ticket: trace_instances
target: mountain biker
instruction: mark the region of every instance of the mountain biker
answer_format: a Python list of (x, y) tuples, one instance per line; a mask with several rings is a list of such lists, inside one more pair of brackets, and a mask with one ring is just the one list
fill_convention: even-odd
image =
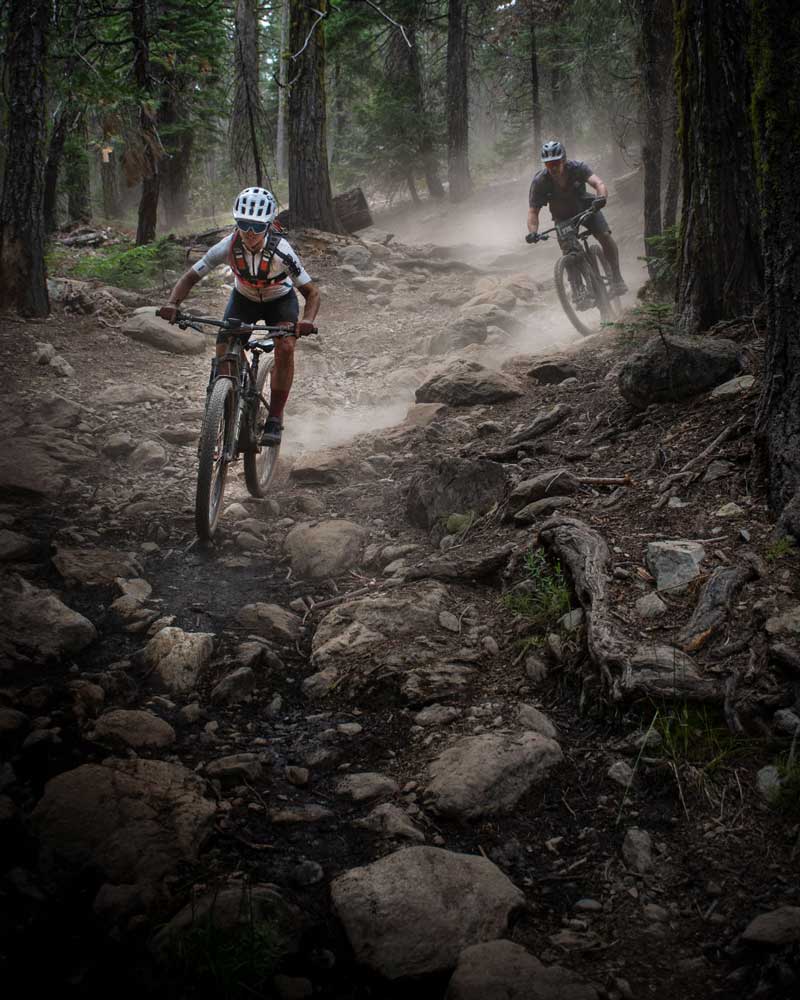
[[(623, 296), (628, 290), (620, 272), (618, 248), (607, 222), (600, 209), (605, 206), (608, 195), (607, 187), (601, 178), (583, 161), (567, 159), (564, 145), (556, 139), (543, 143), (540, 156), (545, 167), (536, 173), (530, 186), (527, 225), (529, 233), (528, 242), (538, 242), (539, 210), (547, 204), (554, 222), (565, 221), (591, 207), (593, 214), (585, 218), (583, 223), (600, 244), (612, 271), (612, 283), (609, 291), (612, 296)], [(598, 197), (589, 196), (585, 187), (587, 183), (596, 191)]]
[[(179, 306), (194, 285), (213, 269), (227, 263), (234, 272), (234, 285), (224, 315), (224, 320), (237, 319), (246, 324), (263, 321), (269, 325), (293, 326), (298, 320), (299, 305), (294, 288), (298, 287), (305, 300), (303, 320), (296, 324), (299, 334), (315, 332), (314, 321), (321, 303), (319, 288), (311, 279), (293, 248), (281, 234), (280, 226), (274, 221), (277, 214), (277, 201), (267, 189), (249, 186), (237, 196), (233, 208), (236, 229), (216, 244), (177, 281), (166, 304), (157, 313), (171, 324), (175, 322)], [(283, 337), (275, 340), (275, 365), (271, 375), (269, 410), (260, 444), (274, 447), (281, 443), (284, 408), (293, 382), (295, 337)], [(229, 333), (222, 330), (218, 336), (213, 373), (226, 374), (226, 362), (220, 361), (226, 353), (225, 340)]]

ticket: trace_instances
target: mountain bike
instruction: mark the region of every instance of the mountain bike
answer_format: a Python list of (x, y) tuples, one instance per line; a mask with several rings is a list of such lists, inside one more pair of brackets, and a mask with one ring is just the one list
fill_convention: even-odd
[[(277, 465), (279, 446), (262, 446), (259, 439), (268, 413), (269, 376), (274, 366), (274, 342), (281, 337), (299, 336), (296, 325), (269, 326), (264, 324), (244, 324), (237, 320), (218, 321), (212, 318), (178, 313), (176, 322), (180, 329), (190, 328), (203, 332), (202, 326), (215, 327), (226, 333), (226, 353), (213, 361), (198, 450), (198, 470), (195, 506), (195, 524), (198, 537), (205, 543), (213, 538), (219, 521), (229, 465), (243, 455), (246, 488), (253, 497), (264, 497)], [(254, 334), (268, 335), (247, 341)]]
[(555, 232), (563, 255), (556, 260), (554, 272), (555, 286), (562, 308), (572, 324), (581, 335), (588, 336), (598, 332), (577, 313), (597, 309), (602, 323), (611, 322), (622, 313), (618, 298), (610, 293), (613, 282), (612, 272), (604, 253), (598, 245), (589, 246), (588, 241), (591, 234), (587, 228), (581, 231), (580, 226), (594, 210), (588, 209), (569, 219), (556, 223), (554, 227), (539, 234), (537, 242), (548, 239)]

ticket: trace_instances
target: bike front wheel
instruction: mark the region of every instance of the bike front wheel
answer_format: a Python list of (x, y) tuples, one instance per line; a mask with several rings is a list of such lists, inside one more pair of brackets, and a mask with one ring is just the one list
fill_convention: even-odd
[(618, 297), (612, 297), (609, 291), (613, 284), (613, 277), (611, 269), (605, 254), (599, 246), (592, 245), (590, 251), (594, 258), (601, 284), (602, 284), (605, 303), (605, 310), (601, 309), (601, 315), (604, 310), (606, 315), (602, 315), (603, 322), (612, 322), (622, 314), (622, 306)]
[(228, 467), (227, 455), (233, 433), (235, 392), (231, 381), (221, 377), (215, 382), (207, 404), (201, 433), (198, 456), (198, 473), (195, 512), (195, 522), (197, 534), (201, 541), (207, 542), (213, 538), (221, 512)]
[[(252, 496), (262, 498), (266, 496), (267, 489), (277, 465), (280, 445), (268, 447), (262, 445), (258, 451), (248, 450), (244, 455), (244, 464), (245, 480), (248, 491)], [(264, 404), (269, 395), (269, 379), (274, 366), (274, 357), (263, 357), (259, 365), (258, 378), (256, 388), (258, 395), (255, 418), (253, 423), (256, 445), (267, 416), (268, 407)]]
[(577, 312), (572, 300), (572, 287), (568, 270), (569, 265), (575, 269), (574, 278), (582, 281), (588, 290), (594, 290), (594, 284), (589, 266), (579, 254), (568, 255), (564, 254), (556, 260), (554, 271), (555, 286), (558, 297), (565, 314), (577, 331), (583, 336), (591, 336), (595, 331), (583, 321)]

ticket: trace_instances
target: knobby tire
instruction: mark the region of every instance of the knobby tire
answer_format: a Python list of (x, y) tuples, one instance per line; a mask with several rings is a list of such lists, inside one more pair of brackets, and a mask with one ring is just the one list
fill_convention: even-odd
[[(244, 467), (246, 487), (253, 497), (264, 498), (277, 465), (280, 445), (271, 447), (262, 446), (259, 452), (247, 451), (244, 455)], [(262, 357), (259, 366), (257, 388), (259, 398), (254, 428), (255, 440), (253, 444), (257, 443), (267, 416), (267, 409), (261, 399), (268, 399), (269, 393), (268, 379), (274, 367), (274, 357)]]
[(207, 405), (202, 428), (198, 456), (198, 473), (195, 512), (195, 522), (197, 534), (201, 541), (208, 542), (213, 538), (221, 512), (228, 466), (225, 455), (230, 442), (234, 417), (234, 388), (229, 379), (221, 378), (215, 382)]
[[(612, 297), (608, 292), (613, 279), (611, 269), (607, 259), (600, 246), (592, 245), (589, 252), (594, 256), (603, 287), (603, 294), (606, 305), (605, 310), (601, 309), (602, 322), (612, 322), (622, 314), (622, 307), (619, 297)], [(606, 280), (602, 280), (604, 275)]]
[[(571, 286), (567, 269), (567, 255), (563, 255), (556, 259), (554, 271), (555, 286), (560, 303), (567, 317), (578, 332), (583, 336), (590, 336), (595, 332), (581, 320), (571, 300)], [(579, 257), (579, 264), (585, 281), (587, 276), (588, 266), (583, 259)], [(593, 282), (590, 282), (589, 287), (593, 287)]]

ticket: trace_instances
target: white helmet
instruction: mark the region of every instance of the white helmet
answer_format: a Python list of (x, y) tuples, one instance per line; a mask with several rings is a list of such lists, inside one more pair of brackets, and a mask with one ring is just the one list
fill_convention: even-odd
[(277, 203), (271, 192), (265, 189), (257, 187), (249, 187), (240, 192), (235, 201), (233, 208), (233, 217), (235, 221), (247, 220), (269, 224), (274, 220), (277, 214)]

